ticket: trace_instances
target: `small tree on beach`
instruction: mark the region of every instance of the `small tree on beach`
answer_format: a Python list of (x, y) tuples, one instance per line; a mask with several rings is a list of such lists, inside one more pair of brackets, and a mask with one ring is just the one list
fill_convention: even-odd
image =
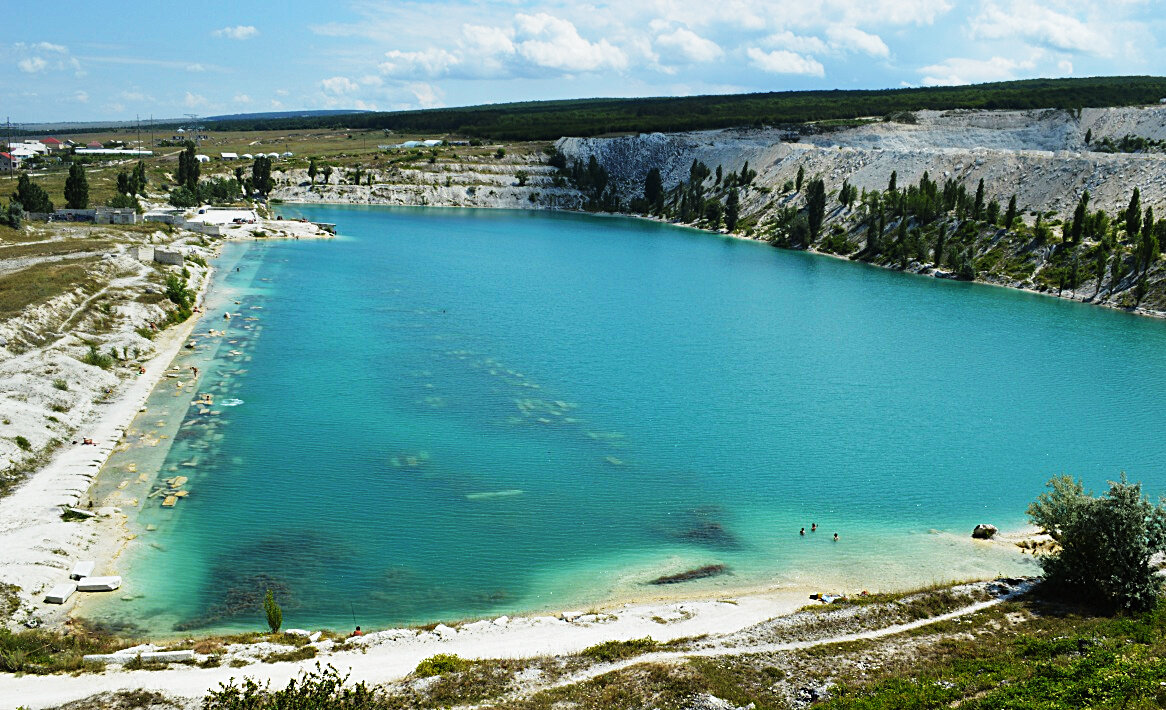
[(1047, 485), (1049, 490), (1039, 496), (1027, 509), (1029, 519), (1059, 543), (1059, 549), (1040, 558), (1045, 580), (1054, 592), (1087, 602), (1108, 611), (1142, 611), (1153, 607), (1161, 595), (1163, 583), (1149, 562), (1155, 554), (1166, 551), (1166, 503), (1152, 504), (1142, 493), (1140, 484), (1127, 482), (1124, 473), (1119, 482), (1110, 482), (1109, 492), (1099, 498), (1086, 492), (1081, 482), (1068, 476), (1054, 477)]
[(307, 172), (310, 179), (310, 184), (314, 186), (315, 178), (318, 172), (315, 160), (311, 158)]
[(322, 168), (323, 182), (327, 185), (330, 181), (330, 177), (333, 172), (333, 168), (329, 165), (325, 165), (323, 169)]
[(268, 625), (272, 633), (277, 633), (282, 625), (282, 611), (275, 599), (272, 591), (268, 589), (265, 596), (264, 603), (264, 608)]

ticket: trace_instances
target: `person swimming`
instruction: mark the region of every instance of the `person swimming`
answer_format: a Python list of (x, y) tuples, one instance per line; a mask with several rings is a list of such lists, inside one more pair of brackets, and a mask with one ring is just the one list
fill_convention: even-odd
[(802, 527), (799, 534), (803, 537), (806, 533), (806, 531), (804, 527)]
[(816, 532), (818, 525), (817, 527), (816, 523), (812, 523), (811, 530), (811, 532)]
[(835, 542), (839, 541), (839, 537), (838, 533), (834, 533), (833, 538)]

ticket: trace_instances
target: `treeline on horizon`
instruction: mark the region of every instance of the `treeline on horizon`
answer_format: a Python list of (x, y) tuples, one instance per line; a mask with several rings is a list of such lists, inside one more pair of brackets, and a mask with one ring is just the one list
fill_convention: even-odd
[(790, 126), (807, 122), (878, 117), (919, 110), (982, 109), (1073, 109), (1155, 104), (1166, 95), (1166, 77), (1131, 76), (1007, 81), (964, 86), (873, 90), (828, 90), (680, 97), (586, 99), (511, 103), (458, 108), (272, 119), (259, 118), (214, 122), (214, 130), (387, 129), (403, 133), (436, 133), (509, 140), (551, 140), (566, 136), (592, 136), (615, 133), (668, 132), (750, 126)]

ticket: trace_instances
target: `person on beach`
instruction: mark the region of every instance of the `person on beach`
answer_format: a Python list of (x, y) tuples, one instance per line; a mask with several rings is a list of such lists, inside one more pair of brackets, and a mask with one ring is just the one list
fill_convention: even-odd
[(354, 632), (352, 632), (351, 636), (354, 637), (362, 636), (363, 634), (360, 626), (356, 626)]

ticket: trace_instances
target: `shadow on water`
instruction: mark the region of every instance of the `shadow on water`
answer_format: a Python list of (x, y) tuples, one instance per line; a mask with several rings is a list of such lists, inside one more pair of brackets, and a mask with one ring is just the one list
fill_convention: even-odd
[[(351, 551), (346, 546), (309, 531), (294, 531), (286, 534), (273, 534), (251, 543), (222, 551), (214, 562), (203, 586), (202, 598), (204, 602), (200, 612), (176, 623), (173, 630), (184, 631), (225, 625), (242, 620), (261, 620), (263, 613), (263, 601), (267, 590), (271, 590), (285, 612), (315, 606), (313, 590), (305, 587), (303, 580), (321, 580), (337, 574), (328, 561), (351, 559)], [(286, 574), (273, 573), (272, 570), (287, 570)], [(326, 594), (327, 590), (317, 589), (315, 594)]]
[(664, 535), (672, 539), (715, 549), (726, 550), (740, 549), (742, 545), (740, 539), (719, 520), (725, 513), (720, 506), (711, 505), (698, 507), (680, 514), (674, 526), (667, 527), (664, 531)]

